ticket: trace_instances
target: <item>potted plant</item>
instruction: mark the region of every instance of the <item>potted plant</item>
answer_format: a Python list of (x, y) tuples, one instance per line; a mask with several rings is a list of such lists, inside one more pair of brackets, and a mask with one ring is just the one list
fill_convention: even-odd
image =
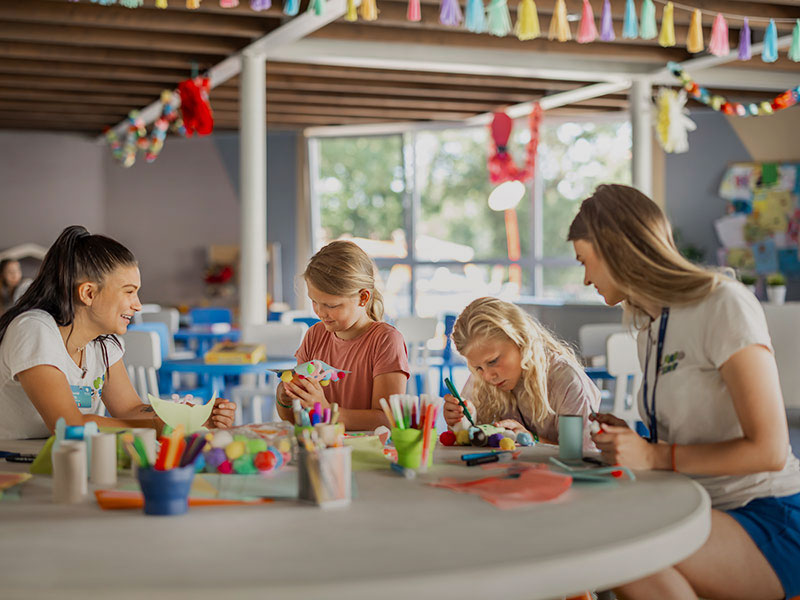
[(749, 291), (755, 295), (756, 293), (756, 287), (757, 279), (754, 275), (743, 273), (745, 274), (740, 274), (739, 278), (742, 284), (746, 286)]
[(782, 304), (785, 302), (786, 290), (786, 278), (780, 273), (775, 273), (767, 276), (767, 293), (768, 301), (772, 304)]

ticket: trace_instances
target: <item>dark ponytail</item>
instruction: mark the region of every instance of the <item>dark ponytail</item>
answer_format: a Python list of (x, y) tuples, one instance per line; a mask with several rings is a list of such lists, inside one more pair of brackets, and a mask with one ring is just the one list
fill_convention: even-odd
[(13, 319), (27, 311), (35, 309), (43, 310), (51, 315), (59, 326), (65, 326), (73, 323), (75, 314), (74, 301), (76, 290), (79, 283), (89, 281), (102, 285), (107, 275), (120, 266), (136, 265), (136, 258), (127, 248), (113, 239), (100, 235), (92, 235), (83, 226), (70, 226), (65, 228), (47, 252), (37, 276), (16, 304), (0, 317), (0, 343)]

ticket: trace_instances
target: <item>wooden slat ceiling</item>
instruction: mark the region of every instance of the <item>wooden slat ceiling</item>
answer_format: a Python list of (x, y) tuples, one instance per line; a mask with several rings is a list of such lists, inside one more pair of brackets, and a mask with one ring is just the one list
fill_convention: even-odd
[[(144, 107), (189, 76), (194, 63), (202, 72), (284, 23), (279, 0), (270, 11), (253, 12), (246, 0), (234, 9), (221, 9), (216, 0), (204, 0), (199, 10), (187, 11), (184, 0), (169, 0), (168, 10), (155, 9), (155, 0), (145, 0), (145, 6), (132, 10), (119, 5), (103, 6), (83, 0), (0, 0), (0, 129), (72, 131), (95, 135), (120, 121), (131, 109)], [(548, 94), (580, 87), (587, 82), (369, 68), (335, 67), (310, 64), (271, 62), (267, 64), (268, 126), (282, 128), (403, 121), (458, 120), (512, 104), (534, 100)], [(336, 21), (312, 34), (310, 38), (440, 45), (579, 55), (586, 53), (616, 61), (662, 64), (691, 58), (682, 46), (666, 49), (651, 41), (638, 39), (580, 45), (575, 42), (560, 43), (541, 39), (522, 42), (513, 37), (499, 38), (442, 26), (438, 20), (439, 0), (422, 0), (422, 22), (413, 23), (406, 21), (407, 0), (378, 0), (379, 19), (371, 23)], [(800, 17), (800, 2), (787, 0), (753, 1), (692, 0), (691, 5), (706, 10), (786, 19)], [(211, 92), (216, 130), (238, 129), (238, 78), (233, 78)], [(571, 104), (560, 112), (619, 111), (628, 108), (625, 92)], [(800, 81), (800, 65), (789, 61), (783, 51), (778, 61), (768, 66), (758, 58), (737, 64), (739, 68), (797, 72)], [(680, 45), (685, 40), (690, 16), (687, 11), (675, 10), (676, 37)], [(537, 3), (542, 28), (546, 30), (556, 0)], [(617, 36), (622, 28), (624, 0), (611, 0)], [(731, 90), (714, 91), (744, 99), (763, 99), (766, 94)], [(580, 15), (581, 0), (566, 0), (570, 15)], [(709, 39), (713, 14), (704, 16), (705, 40)], [(790, 23), (778, 23), (779, 36), (792, 32)], [(600, 14), (603, 0), (591, 0), (597, 18)], [(738, 43), (738, 31), (731, 29), (731, 45)], [(518, 0), (509, 0), (510, 11), (515, 15)]]

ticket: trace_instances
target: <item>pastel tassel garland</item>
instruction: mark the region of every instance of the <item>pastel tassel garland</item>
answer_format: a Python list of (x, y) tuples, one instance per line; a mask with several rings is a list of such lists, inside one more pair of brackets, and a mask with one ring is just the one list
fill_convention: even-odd
[(540, 27), (537, 8), (533, 0), (521, 0), (518, 5), (517, 15), (517, 19), (515, 27), (515, 32), (519, 40), (523, 41), (527, 40), (534, 39), (540, 36)]
[(788, 58), (795, 62), (800, 62), (800, 19), (797, 19), (795, 27), (793, 30), (792, 44), (788, 53)]
[(467, 0), (466, 17), (466, 27), (468, 31), (475, 33), (481, 33), (485, 32), (487, 27), (486, 20), (486, 10), (482, 0)]
[(120, 0), (120, 4), (125, 7), (133, 9), (139, 7), (143, 5), (143, 0)]
[(238, 6), (239, 4), (239, 0), (219, 0), (219, 3), (220, 7), (225, 8), (233, 8)]
[(635, 39), (638, 35), (638, 25), (635, 5), (633, 0), (626, 0), (626, 3), (624, 16), (622, 37), (628, 39)]
[(408, 4), (407, 15), (407, 21), (418, 22), (421, 20), (421, 13), (420, 0), (409, 0)]
[(156, 0), (155, 4), (156, 8), (163, 9), (164, 9), (168, 8), (168, 0)]
[(347, 0), (346, 7), (346, 13), (344, 17), (346, 21), (351, 22), (355, 22), (358, 18), (357, 11), (354, 0)]
[(576, 39), (578, 43), (588, 43), (593, 41), (597, 38), (598, 34), (595, 23), (592, 7), (588, 0), (583, 0), (583, 7), (581, 19)]
[(644, 0), (641, 8), (640, 37), (647, 40), (656, 38), (658, 34), (656, 18), (656, 9), (653, 0)]
[(567, 19), (567, 12), (565, 0), (557, 0), (554, 12), (550, 24), (548, 38), (552, 40), (556, 39), (560, 42), (565, 42), (572, 39), (571, 31)]
[(690, 25), (687, 38), (687, 51), (691, 53), (698, 53), (704, 51), (704, 45), (702, 25), (702, 15), (699, 9), (694, 9), (691, 19)]
[(459, 4), (459, 0), (441, 0), (440, 15), (439, 19), (441, 24), (447, 26), (458, 26), (463, 20), (462, 12)]
[(260, 11), (267, 10), (272, 7), (272, 0), (250, 0), (250, 6), (251, 10), (258, 12)]
[(770, 21), (766, 31), (763, 43), (762, 57), (762, 61), (770, 63), (777, 61), (777, 33), (776, 26), (773, 19), (770, 19)]
[(600, 41), (615, 41), (615, 34), (613, 24), (613, 19), (609, 0), (604, 0), (601, 16), (601, 22)]
[(659, 44), (663, 47), (671, 47), (676, 45), (673, 14), (674, 10), (672, 2), (667, 2), (662, 15), (661, 31), (659, 37)]
[(709, 43), (709, 52), (716, 56), (727, 56), (730, 52), (728, 29), (727, 22), (722, 14), (718, 13), (713, 23), (712, 30), (711, 39)]
[(360, 8), (360, 15), (363, 20), (368, 21), (373, 21), (377, 20), (378, 14), (376, 0), (362, 0)]
[(194, 10), (199, 9), (201, 0), (186, 0), (186, 8), (190, 10)]
[(294, 16), (298, 14), (299, 10), (299, 4), (300, 4), (299, 0), (285, 0), (283, 11), (283, 13), (289, 16)]
[(511, 23), (509, 11), (507, 4), (507, 0), (491, 0), (487, 12), (487, 24), (488, 32), (492, 35), (500, 37), (506, 36), (511, 30)]
[(322, 16), (325, 12), (325, 8), (326, 0), (311, 0), (306, 11), (311, 12), (318, 16)]
[(751, 49), (751, 32), (749, 25), (748, 18), (744, 16), (742, 27), (740, 31), (740, 36), (738, 50), (738, 59), (743, 61), (750, 60), (752, 56)]

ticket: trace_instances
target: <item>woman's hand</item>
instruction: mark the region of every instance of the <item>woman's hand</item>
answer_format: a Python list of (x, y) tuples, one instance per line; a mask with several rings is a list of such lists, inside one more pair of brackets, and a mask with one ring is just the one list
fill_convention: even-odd
[[(610, 424), (611, 420), (605, 421), (599, 419), (603, 424), (603, 431), (591, 435), (597, 447), (601, 451), (604, 462), (608, 464), (625, 466), (635, 469), (651, 469), (658, 468), (657, 461), (657, 444), (651, 444), (644, 440), (641, 436), (626, 425), (622, 426)], [(616, 421), (620, 420), (610, 415), (597, 415), (601, 417), (609, 417)]]
[[(443, 414), (448, 427), (452, 427), (459, 422), (460, 422), (464, 415), (463, 409), (456, 398), (450, 394), (446, 394), (444, 397)], [(474, 416), (476, 413), (474, 405), (467, 399), (465, 403), (470, 414)]]
[(284, 389), (288, 397), (299, 399), (304, 409), (312, 409), (318, 401), (321, 405), (322, 410), (331, 407), (325, 396), (324, 391), (319, 381), (304, 378), (302, 379), (294, 379), (289, 382), (284, 382)]
[(615, 427), (620, 427), (629, 428), (627, 422), (609, 413), (596, 413), (596, 415), (590, 415), (589, 420), (598, 422), (605, 429), (606, 424)]
[(504, 419), (494, 423), (495, 426), (507, 429), (512, 431), (517, 434), (524, 432), (530, 433), (522, 424), (515, 420), (511, 419)]
[(207, 428), (226, 429), (233, 426), (235, 419), (235, 414), (236, 404), (228, 400), (221, 398), (217, 398), (214, 402), (214, 407), (209, 418), (205, 424)]

